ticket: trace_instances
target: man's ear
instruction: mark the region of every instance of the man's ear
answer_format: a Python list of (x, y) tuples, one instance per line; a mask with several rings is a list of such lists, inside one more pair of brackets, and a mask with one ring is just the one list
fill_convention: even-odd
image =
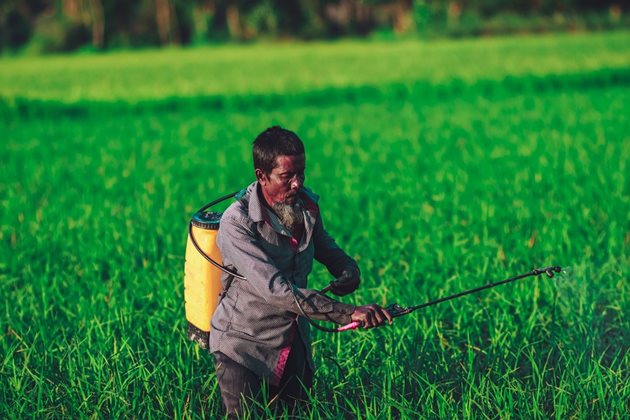
[(265, 185), (267, 181), (268, 178), (267, 177), (261, 169), (255, 169), (255, 172), (256, 178), (260, 184)]

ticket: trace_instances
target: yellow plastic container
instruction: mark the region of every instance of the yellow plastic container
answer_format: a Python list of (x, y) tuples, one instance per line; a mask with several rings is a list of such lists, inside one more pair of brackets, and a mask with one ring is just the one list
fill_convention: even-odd
[[(222, 290), (222, 285), (220, 280), (222, 271), (211, 263), (203, 254), (209, 257), (217, 263), (222, 264), (221, 254), (216, 244), (216, 237), (218, 230), (221, 213), (213, 212), (198, 212), (192, 217), (186, 248), (184, 288), (185, 308), (187, 323), (187, 332), (188, 338), (198, 343), (202, 348), (207, 349), (209, 344), (210, 322), (218, 303), (218, 297)], [(199, 248), (194, 245), (191, 233)]]

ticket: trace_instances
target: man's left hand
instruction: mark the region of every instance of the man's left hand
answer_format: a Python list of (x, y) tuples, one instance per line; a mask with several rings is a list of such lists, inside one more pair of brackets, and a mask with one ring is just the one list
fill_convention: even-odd
[(338, 296), (344, 296), (355, 291), (359, 287), (360, 281), (360, 272), (355, 268), (348, 268), (343, 271), (341, 276), (331, 283), (330, 288), (333, 293)]

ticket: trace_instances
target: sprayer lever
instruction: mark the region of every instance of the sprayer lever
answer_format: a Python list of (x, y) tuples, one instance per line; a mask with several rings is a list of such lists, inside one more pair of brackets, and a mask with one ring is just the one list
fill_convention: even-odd
[(406, 314), (410, 312), (408, 308), (403, 307), (396, 303), (392, 303), (385, 308), (391, 315), (393, 317), (398, 317)]

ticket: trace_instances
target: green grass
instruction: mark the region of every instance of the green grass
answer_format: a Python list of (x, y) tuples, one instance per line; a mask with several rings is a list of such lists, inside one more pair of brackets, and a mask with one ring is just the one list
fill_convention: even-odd
[(582, 74), (602, 70), (623, 70), (627, 76), (630, 45), (628, 32), (564, 35), (551, 37), (475, 39), (457, 42), (445, 41), (426, 43), (417, 41), (391, 42), (369, 42), (345, 41), (332, 44), (328, 43), (265, 45), (207, 47), (184, 50), (125, 52), (96, 56), (60, 56), (28, 57), (0, 61), (0, 94), (9, 100), (21, 98), (58, 101), (69, 104), (86, 101), (101, 102), (121, 101), (134, 103), (169, 98), (187, 98), (287, 94), (292, 95), (331, 89), (372, 86), (376, 88), (391, 84), (411, 85), (415, 83), (450, 84), (454, 78), (468, 84), (483, 80), (498, 81), (511, 77)]
[[(252, 181), (250, 149), (254, 135), (276, 122), (299, 132), (307, 147), (307, 182), (319, 195), (327, 228), (359, 263), (363, 272), (363, 287), (347, 302), (414, 304), (552, 264), (572, 267), (569, 276), (526, 280), (443, 304), (397, 320), (391, 328), (331, 335), (315, 332), (314, 353), (318, 368), (311, 406), (300, 413), (307, 418), (376, 417), (627, 418), (630, 396), (628, 247), (630, 243), (628, 159), (630, 152), (628, 33), (434, 43), (282, 45), (268, 52), (262, 46), (7, 60), (0, 65), (0, 91), (5, 100), (0, 126), (3, 137), (0, 153), (0, 293), (2, 309), (0, 412), (5, 417), (214, 417), (220, 404), (211, 357), (186, 340), (183, 304), (183, 259), (188, 217), (202, 204)], [(265, 70), (241, 79), (203, 61), (210, 51), (214, 63), (261, 64)], [(319, 266), (309, 280), (320, 288), (331, 279)], [(120, 86), (109, 90), (102, 77), (116, 72)], [(442, 66), (458, 55), (471, 66)], [(426, 65), (411, 51), (431, 51)], [(141, 73), (139, 63), (154, 63)]]

